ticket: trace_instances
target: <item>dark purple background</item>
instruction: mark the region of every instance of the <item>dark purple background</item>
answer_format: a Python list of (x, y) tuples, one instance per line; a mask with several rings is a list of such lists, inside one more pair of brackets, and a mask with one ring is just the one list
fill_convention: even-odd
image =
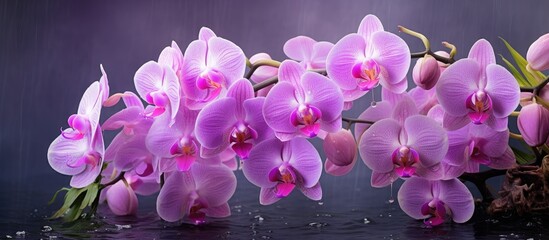
[[(58, 174), (49, 167), (46, 156), (48, 146), (59, 133), (59, 127), (67, 127), (66, 118), (76, 111), (81, 95), (89, 84), (100, 77), (99, 64), (103, 64), (108, 74), (112, 93), (133, 90), (133, 74), (145, 61), (157, 59), (161, 50), (174, 39), (183, 50), (190, 41), (196, 39), (201, 26), (208, 26), (221, 36), (234, 42), (242, 48), (248, 57), (259, 52), (268, 52), (274, 59), (283, 60), (282, 46), (287, 39), (299, 35), (306, 35), (318, 40), (335, 42), (346, 34), (356, 31), (361, 19), (371, 12), (379, 17), (387, 30), (396, 33), (408, 42), (412, 51), (422, 51), (422, 46), (419, 40), (397, 32), (397, 25), (403, 25), (423, 33), (430, 38), (434, 50), (442, 49), (440, 41), (449, 41), (458, 47), (457, 59), (466, 56), (469, 47), (479, 38), (485, 38), (492, 43), (497, 53), (508, 55), (498, 36), (505, 38), (520, 52), (525, 54), (529, 45), (542, 34), (549, 32), (548, 1), (404, 1), (203, 1), (97, 1), (93, 2), (69, 1), (2, 1), (0, 3), (0, 160), (0, 194), (16, 199), (29, 191), (44, 188), (53, 189), (68, 184), (69, 178)], [(369, 100), (363, 98), (348, 115), (355, 116), (369, 105)]]

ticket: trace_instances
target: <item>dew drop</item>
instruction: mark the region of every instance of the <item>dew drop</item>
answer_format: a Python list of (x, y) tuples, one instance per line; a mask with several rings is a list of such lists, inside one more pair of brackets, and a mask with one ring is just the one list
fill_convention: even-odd
[(364, 218), (363, 220), (364, 224), (368, 224), (372, 222), (367, 218)]
[(20, 237), (25, 236), (26, 232), (24, 231), (17, 231), (16, 234), (16, 236)]
[(44, 232), (49, 232), (53, 230), (52, 227), (45, 225), (47, 226), (43, 226), (41, 231)]
[(390, 186), (390, 196), (388, 200), (388, 203), (391, 204), (395, 202), (393, 195), (393, 183), (391, 183)]

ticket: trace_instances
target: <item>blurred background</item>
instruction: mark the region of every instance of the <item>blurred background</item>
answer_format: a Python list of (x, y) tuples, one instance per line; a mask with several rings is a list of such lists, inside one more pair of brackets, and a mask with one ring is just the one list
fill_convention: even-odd
[[(50, 168), (46, 158), (48, 146), (66, 125), (67, 118), (76, 111), (82, 94), (90, 83), (100, 78), (99, 64), (103, 64), (109, 77), (111, 92), (135, 91), (133, 84), (133, 74), (142, 64), (150, 60), (156, 60), (161, 50), (175, 40), (184, 51), (187, 44), (197, 38), (200, 27), (207, 26), (219, 36), (230, 40), (240, 46), (248, 57), (260, 52), (269, 53), (276, 61), (285, 59), (282, 47), (287, 39), (300, 35), (309, 36), (319, 41), (336, 42), (345, 35), (356, 31), (361, 20), (366, 14), (375, 14), (380, 18), (386, 30), (398, 34), (408, 43), (412, 52), (423, 51), (423, 45), (419, 40), (397, 31), (397, 25), (402, 25), (424, 34), (430, 39), (433, 50), (444, 50), (439, 42), (448, 41), (457, 46), (458, 52), (456, 59), (466, 57), (469, 49), (476, 40), (484, 38), (491, 42), (497, 54), (509, 55), (499, 37), (504, 38), (524, 56), (531, 42), (549, 31), (548, 1), (519, 1), (507, 0), (477, 1), (339, 1), (208, 1), (0, 1), (0, 237), (15, 236), (16, 231), (25, 231), (28, 237), (44, 234), (42, 227), (49, 224), (42, 219), (53, 211), (46, 203), (55, 190), (68, 185), (69, 177), (61, 175)], [(235, 216), (218, 224), (213, 236), (240, 236), (252, 238), (259, 227), (254, 210), (264, 212), (261, 216), (273, 227), (288, 228), (289, 232), (310, 229), (312, 235), (351, 232), (359, 235), (376, 228), (382, 236), (406, 238), (439, 236), (437, 231), (429, 232), (421, 227), (421, 223), (404, 216), (397, 205), (385, 203), (391, 198), (391, 189), (372, 189), (369, 184), (370, 172), (360, 160), (349, 175), (337, 178), (324, 174), (321, 180), (324, 191), (323, 204), (310, 201), (295, 193), (286, 201), (275, 206), (259, 207), (257, 202), (259, 190), (246, 181), (238, 171), (239, 186), (231, 204), (242, 207), (232, 211)], [(483, 225), (465, 225), (447, 227), (442, 236), (482, 236)], [(150, 221), (163, 225), (154, 214), (154, 196), (142, 201), (139, 218), (145, 216), (146, 220), (121, 219), (129, 222)], [(371, 98), (367, 96), (355, 103), (354, 108), (344, 115), (354, 118), (370, 105)], [(174, 236), (186, 233), (187, 227), (175, 226)], [(287, 233), (265, 230), (265, 236), (281, 236)], [(189, 227), (192, 234), (206, 234), (201, 228)], [(539, 228), (524, 232), (538, 238)], [(111, 109), (102, 113), (102, 120), (115, 111)], [(234, 235), (235, 229), (242, 229), (244, 235)], [(398, 231), (398, 226), (409, 226), (408, 230)], [(116, 232), (115, 222), (106, 222)], [(397, 232), (382, 232), (384, 226)], [(387, 211), (399, 217), (387, 218)], [(159, 237), (155, 234), (138, 236)], [(270, 216), (281, 216), (276, 221)], [(370, 222), (379, 223), (372, 228)], [(313, 140), (318, 147), (321, 141)], [(396, 198), (396, 186), (392, 193)], [(502, 230), (504, 235), (512, 233)]]

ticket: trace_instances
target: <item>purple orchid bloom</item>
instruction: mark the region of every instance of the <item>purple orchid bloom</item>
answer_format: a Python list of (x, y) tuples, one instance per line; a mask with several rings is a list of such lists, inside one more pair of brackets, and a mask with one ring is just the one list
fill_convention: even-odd
[(367, 15), (361, 22), (357, 33), (353, 33), (346, 36), (337, 42), (328, 55), (326, 69), (329, 75), (339, 86), (342, 89), (345, 102), (350, 102), (362, 96), (375, 87), (380, 84), (384, 87), (394, 92), (400, 93), (405, 91), (407, 87), (406, 75), (410, 64), (410, 51), (406, 43), (399, 37), (393, 33), (385, 32), (380, 20), (375, 15)]
[[(146, 139), (146, 145), (148, 150), (155, 155), (161, 158), (159, 162), (159, 168), (161, 172), (168, 172), (176, 170), (183, 171), (188, 171), (195, 162), (207, 162), (216, 163), (229, 159), (221, 158), (228, 155), (225, 153), (216, 155), (210, 158), (203, 158), (200, 154), (200, 145), (195, 136), (195, 124), (197, 117), (199, 111), (189, 109), (181, 103), (176, 116), (176, 123), (168, 128), (169, 119), (165, 117), (156, 118), (150, 129)], [(234, 157), (233, 151), (231, 156)]]
[(145, 100), (146, 102), (155, 106), (154, 111), (149, 114), (149, 117), (156, 117), (163, 114), (168, 107), (169, 110), (169, 115), (172, 117), (169, 125), (173, 125), (175, 121), (175, 117), (180, 104), (180, 84), (176, 73), (172, 70), (171, 66), (163, 65), (153, 61), (149, 61), (140, 67), (136, 72), (134, 78), (134, 83), (137, 91), (141, 98)]
[(281, 65), (279, 69), (279, 82), (272, 89), (266, 97), (263, 109), (263, 113), (266, 123), (274, 130), (277, 137), (283, 141), (287, 141), (296, 136), (315, 137), (321, 129), (327, 132), (338, 132), (341, 128), (341, 112), (343, 108), (343, 97), (337, 85), (327, 78), (317, 73), (307, 72), (299, 63), (289, 60), (285, 60)]
[(450, 130), (458, 129), (466, 125), (471, 122), (474, 124), (485, 124), (498, 131), (504, 131), (507, 127), (507, 118), (509, 114), (513, 112), (519, 102), (520, 91), (519, 86), (512, 74), (508, 72), (505, 68), (495, 64), (495, 58), (493, 50), (489, 42), (483, 39), (481, 39), (474, 44), (470, 51), (468, 59), (461, 59), (447, 68), (442, 74), (437, 85), (436, 89), (438, 100), (446, 112), (444, 119), (444, 127)]
[(169, 46), (163, 49), (159, 56), (158, 61), (159, 64), (168, 66), (172, 69), (180, 81), (181, 81), (183, 73), (182, 71), (183, 61), (183, 55), (179, 47), (175, 41), (172, 41), (171, 46)]
[(380, 120), (369, 127), (362, 135), (359, 142), (359, 152), (364, 162), (372, 171), (372, 186), (377, 187), (386, 187), (400, 177), (405, 179), (415, 175), (435, 180), (440, 178), (442, 174), (440, 171), (440, 162), (446, 154), (448, 147), (448, 140), (446, 132), (437, 122), (423, 115), (417, 115), (417, 110), (412, 100), (408, 98), (398, 103), (393, 112), (392, 117)]
[[(269, 66), (259, 66), (254, 72), (250, 78), (250, 80), (254, 82), (255, 83), (259, 83), (271, 78), (274, 77), (278, 76), (278, 68)], [(272, 60), (272, 58), (266, 53), (258, 53), (249, 58), (250, 62), (250, 63), (254, 64), (261, 60)], [(268, 93), (272, 87), (272, 85), (257, 91), (257, 96), (261, 96), (265, 97)]]
[(190, 43), (185, 52), (183, 59), (183, 77), (181, 82), (183, 92), (186, 97), (186, 104), (190, 109), (195, 110), (201, 109), (208, 103), (217, 98), (225, 95), (227, 89), (237, 80), (243, 77), (246, 66), (246, 59), (242, 50), (235, 44), (225, 39), (218, 37), (209, 28), (201, 28), (199, 35), (199, 39)]
[(441, 224), (445, 221), (446, 215), (450, 215), (453, 221), (459, 223), (463, 223), (469, 220), (472, 216), (474, 212), (474, 200), (471, 193), (463, 183), (456, 179), (447, 180), (431, 181), (422, 178), (412, 177), (403, 183), (398, 193), (398, 199), (400, 207), (406, 214), (415, 219), (425, 219), (424, 223), (429, 226), (436, 226)]
[(98, 123), (100, 115), (103, 98), (103, 92), (100, 83), (96, 81), (90, 85), (83, 95), (78, 108), (78, 113), (70, 116), (68, 121), (71, 128), (65, 129), (51, 144), (48, 150), (48, 160), (51, 167), (59, 173), (73, 176), (71, 180), (70, 185), (75, 188), (82, 188), (94, 182), (101, 170), (105, 150), (101, 128)]
[(105, 198), (110, 209), (115, 215), (122, 216), (129, 215), (133, 215), (137, 213), (138, 204), (138, 200), (136, 195), (134, 191), (130, 185), (126, 181), (120, 180), (108, 188), (105, 192)]
[(320, 200), (322, 196), (322, 191), (319, 181), (322, 170), (322, 162), (318, 153), (312, 144), (305, 139), (301, 138), (296, 138), (286, 142), (282, 142), (276, 138), (274, 139), (266, 140), (254, 147), (250, 154), (249, 158), (243, 166), (243, 172), (246, 178), (256, 186), (261, 187), (260, 202), (263, 205), (269, 205), (276, 202), (282, 198), (287, 197), (292, 191), (296, 187), (302, 191), (304, 195), (313, 200)]
[(285, 54), (290, 58), (294, 60), (299, 61), (305, 69), (309, 70), (314, 69), (322, 69), (326, 68), (326, 59), (328, 54), (335, 44), (323, 41), (318, 42), (311, 38), (306, 36), (298, 36), (288, 40), (284, 45), (283, 49)]
[(470, 124), (458, 130), (448, 132), (449, 146), (448, 152), (445, 158), (448, 164), (458, 167), (462, 167), (465, 172), (475, 173), (479, 171), (479, 164), (486, 165), (491, 168), (498, 169), (509, 169), (515, 165), (515, 158), (511, 149), (508, 145), (509, 135), (509, 130), (498, 132), (484, 125), (478, 125)]
[(197, 163), (193, 165), (189, 171), (185, 172), (175, 172), (171, 173), (167, 176), (166, 181), (159, 194), (157, 200), (157, 211), (160, 217), (165, 220), (170, 222), (174, 222), (182, 219), (186, 216), (195, 224), (205, 223), (205, 216), (217, 218), (226, 217), (230, 215), (230, 209), (227, 202), (235, 192), (237, 182), (234, 173), (223, 165), (213, 165)]
[(324, 138), (323, 147), (326, 156), (325, 165), (325, 171), (329, 174), (335, 176), (341, 176), (346, 174), (350, 172), (353, 168), (358, 158), (358, 154), (357, 145), (351, 131), (346, 129), (342, 129), (335, 133), (330, 133)]
[(242, 159), (246, 159), (253, 146), (266, 139), (273, 138), (274, 134), (265, 121), (262, 114), (263, 103), (265, 99), (262, 97), (254, 98), (254, 92), (251, 83), (246, 79), (240, 79), (233, 84), (229, 89), (226, 97), (212, 102), (202, 109), (198, 115), (196, 122), (196, 138), (201, 144), (203, 149), (207, 151), (201, 151), (202, 156), (209, 156), (217, 154), (229, 147)]

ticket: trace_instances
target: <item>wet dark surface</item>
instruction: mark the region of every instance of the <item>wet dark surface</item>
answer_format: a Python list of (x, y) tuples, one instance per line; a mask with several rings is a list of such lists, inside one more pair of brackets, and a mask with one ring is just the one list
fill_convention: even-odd
[[(491, 41), (496, 53), (509, 56), (498, 36), (505, 38), (523, 55), (533, 41), (549, 31), (547, 17), (548, 1), (415, 1), (295, 1), (93, 1), (0, 1), (0, 238), (23, 237), (34, 239), (54, 237), (71, 238), (204, 239), (214, 238), (251, 239), (273, 238), (330, 239), (470, 239), (474, 238), (495, 239), (543, 239), (547, 234), (548, 218), (498, 219), (476, 218), (465, 224), (449, 224), (433, 229), (425, 228), (422, 222), (407, 217), (395, 203), (389, 204), (390, 189), (372, 189), (369, 185), (369, 170), (359, 161), (355, 170), (346, 177), (321, 176), (324, 193), (322, 203), (310, 201), (297, 193), (273, 206), (260, 206), (258, 202), (259, 189), (247, 182), (239, 171), (237, 192), (230, 202), (234, 214), (227, 219), (215, 220), (204, 226), (169, 224), (160, 220), (155, 213), (155, 197), (141, 198), (138, 217), (114, 217), (103, 207), (94, 220), (86, 220), (70, 225), (45, 219), (60, 205), (46, 206), (55, 190), (68, 185), (69, 178), (58, 174), (49, 167), (46, 156), (48, 146), (66, 124), (66, 118), (76, 111), (81, 95), (88, 85), (100, 77), (99, 64), (103, 64), (109, 76), (112, 93), (133, 90), (133, 74), (142, 64), (157, 57), (161, 50), (174, 39), (182, 49), (197, 36), (201, 26), (208, 26), (220, 36), (231, 40), (241, 47), (248, 57), (259, 52), (268, 52), (275, 60), (285, 59), (281, 48), (287, 39), (300, 35), (307, 35), (319, 40), (335, 42), (348, 33), (355, 32), (362, 18), (368, 14), (377, 14), (388, 31), (395, 32), (399, 24), (421, 32), (430, 38), (434, 50), (442, 49), (438, 42), (449, 41), (458, 47), (457, 58), (465, 57), (470, 46), (481, 37)], [(356, 118), (370, 103), (370, 95), (355, 102), (354, 108), (344, 115)], [(420, 40), (398, 33), (408, 43), (413, 52), (423, 50)], [(114, 111), (108, 109), (102, 115), (103, 119)]]

